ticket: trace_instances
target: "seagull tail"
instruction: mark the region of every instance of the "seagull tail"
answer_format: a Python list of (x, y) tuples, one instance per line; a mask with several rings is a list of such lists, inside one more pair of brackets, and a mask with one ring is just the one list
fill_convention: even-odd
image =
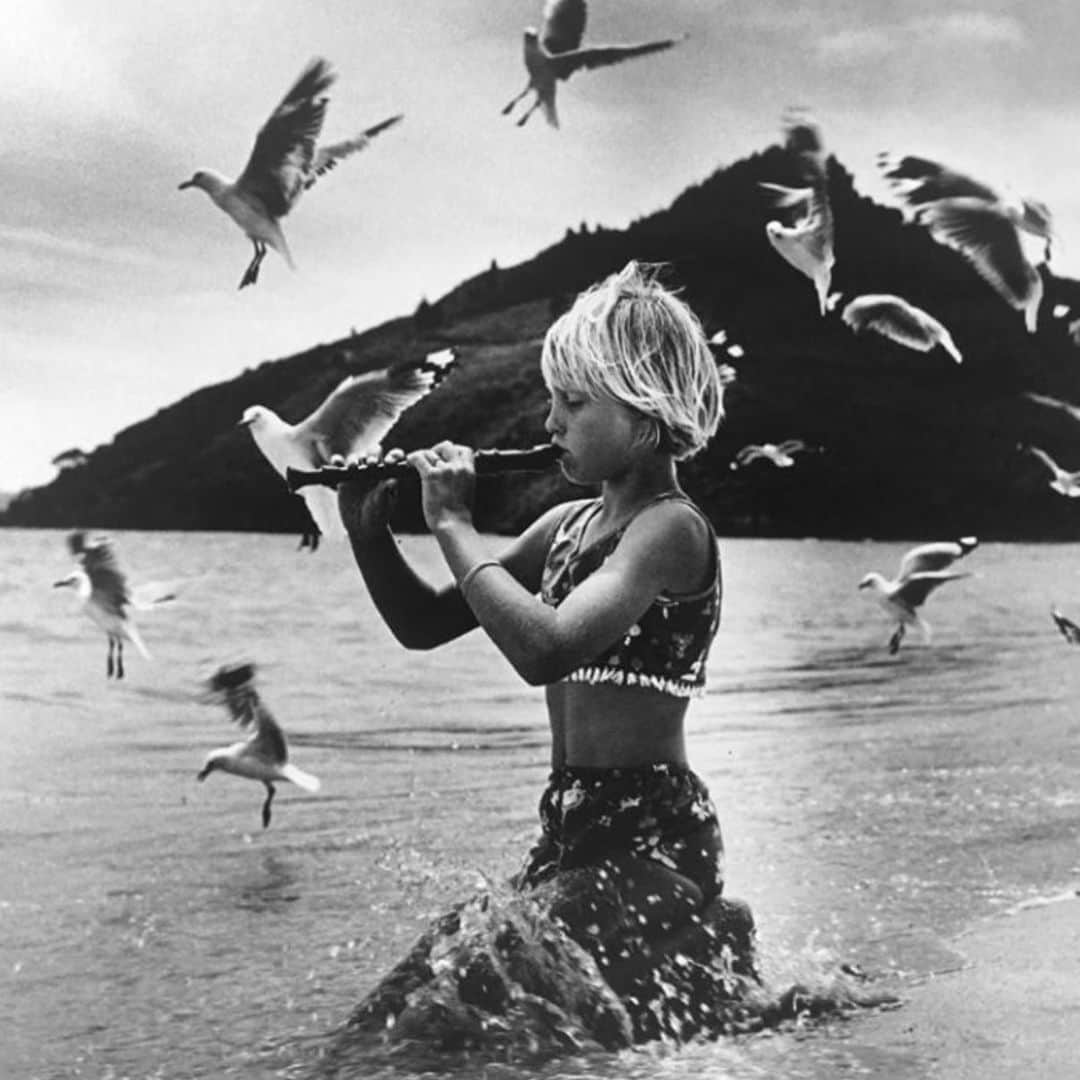
[(280, 767), (280, 775), (282, 779), (289, 781), (306, 791), (313, 793), (319, 791), (321, 785), (318, 778), (298, 768), (291, 764), (287, 763)]
[(144, 643), (138, 630), (134, 623), (129, 622), (125, 628), (125, 632), (128, 639), (132, 642), (143, 657), (148, 660), (152, 660), (152, 656)]
[(940, 342), (942, 346), (958, 364), (962, 363), (963, 359), (962, 355), (951, 336), (946, 333), (942, 338)]

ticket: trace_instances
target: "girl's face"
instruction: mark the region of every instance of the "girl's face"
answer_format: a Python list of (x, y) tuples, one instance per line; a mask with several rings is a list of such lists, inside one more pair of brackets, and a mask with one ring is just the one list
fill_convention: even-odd
[(641, 453), (643, 445), (643, 426), (649, 422), (639, 414), (618, 402), (607, 398), (590, 397), (579, 391), (553, 385), (549, 387), (550, 407), (544, 426), (555, 444), (565, 451), (560, 464), (566, 477), (573, 482), (584, 484), (599, 484), (626, 471)]

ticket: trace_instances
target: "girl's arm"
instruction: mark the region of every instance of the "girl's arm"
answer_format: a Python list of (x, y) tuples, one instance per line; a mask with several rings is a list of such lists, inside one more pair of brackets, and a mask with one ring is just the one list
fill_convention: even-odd
[[(358, 496), (347, 482), (339, 488), (339, 509), (350, 540), (354, 558), (376, 608), (397, 640), (408, 649), (431, 649), (475, 629), (479, 622), (456, 585), (437, 588), (420, 576), (406, 560), (388, 524), (397, 485), (392, 480)], [(557, 508), (544, 515), (501, 553), (500, 562), (522, 589), (537, 591), (545, 553), (558, 517)], [(477, 535), (477, 559), (491, 557), (482, 539)]]
[[(457, 581), (467, 578), (465, 599), (476, 619), (522, 677), (533, 686), (556, 682), (612, 644), (645, 612), (661, 591), (694, 591), (711, 559), (712, 534), (696, 512), (677, 502), (659, 503), (641, 513), (627, 528), (613, 554), (557, 607), (550, 607), (517, 580), (509, 564), (483, 567), (470, 577), (468, 572), (489, 558), (471, 520), (470, 462), (467, 451), (443, 444), (434, 451), (422, 451), (410, 456), (424, 483), (425, 516)], [(555, 525), (550, 523), (548, 542)]]

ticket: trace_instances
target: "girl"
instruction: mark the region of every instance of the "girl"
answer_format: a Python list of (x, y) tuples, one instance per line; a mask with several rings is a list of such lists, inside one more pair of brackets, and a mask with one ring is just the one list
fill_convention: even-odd
[(471, 512), (475, 477), (470, 449), (446, 442), (407, 456), (421, 478), (424, 517), (457, 583), (436, 591), (408, 566), (387, 525), (391, 497), (387, 484), (363, 498), (340, 490), (339, 503), (358, 566), (379, 612), (403, 646), (431, 649), (480, 625), (527, 683), (545, 687), (551, 732), (551, 775), (540, 804), (541, 834), (513, 884), (536, 897), (595, 958), (610, 985), (624, 998), (640, 998), (653, 961), (702, 935), (740, 949), (748, 971), (752, 924), (746, 908), (728, 904), (718, 940), (715, 926), (723, 880), (722, 845), (717, 815), (704, 785), (688, 766), (684, 722), (690, 698), (703, 692), (706, 660), (720, 617), (721, 577), (717, 540), (708, 520), (679, 488), (675, 463), (701, 450), (722, 419), (722, 379), (696, 316), (649, 272), (634, 262), (582, 295), (546, 334), (540, 363), (551, 402), (545, 425), (571, 483), (599, 486), (600, 497), (576, 500), (548, 510), (494, 560), (474, 527)]

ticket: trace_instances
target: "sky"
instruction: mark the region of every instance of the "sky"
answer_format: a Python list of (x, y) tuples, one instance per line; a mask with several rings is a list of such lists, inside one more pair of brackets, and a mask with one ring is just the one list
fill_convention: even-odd
[[(1057, 273), (1080, 278), (1080, 66), (1075, 61), (1080, 5), (1071, 0), (949, 2), (945, 0), (591, 0), (586, 42), (618, 43), (688, 35), (676, 48), (614, 67), (578, 73), (557, 89), (561, 129), (548, 128), (539, 112), (521, 129), (499, 109), (526, 84), (521, 33), (540, 19), (542, 0), (188, 0), (183, 4), (138, 0), (1, 0), (0, 101), (5, 110), (6, 148), (0, 163), (0, 492), (44, 484), (56, 474), (51, 458), (70, 447), (88, 451), (189, 393), (258, 365), (403, 315), (497, 261), (503, 267), (526, 259), (582, 223), (618, 228), (666, 206), (686, 187), (781, 138), (780, 116), (791, 104), (808, 107), (860, 191), (885, 201), (873, 159), (882, 150), (926, 156), (1050, 205), (1060, 236), (1052, 265)], [(322, 137), (334, 142), (399, 112), (405, 119), (317, 183), (282, 222), (298, 269), (268, 253), (256, 287), (236, 289), (253, 249), (243, 234), (201, 191), (177, 189), (200, 166), (238, 176), (260, 126), (311, 57), (325, 56), (337, 71)]]

